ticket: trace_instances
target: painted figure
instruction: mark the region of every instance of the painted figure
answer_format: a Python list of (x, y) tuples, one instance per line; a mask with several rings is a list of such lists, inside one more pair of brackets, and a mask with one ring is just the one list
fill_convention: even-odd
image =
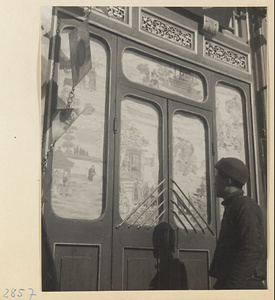
[(94, 165), (91, 165), (93, 166), (89, 169), (88, 174), (88, 180), (93, 181), (93, 179), (96, 173)]
[(61, 194), (62, 194), (67, 197), (67, 196), (71, 196), (72, 193), (70, 185), (70, 170), (66, 168), (64, 171), (64, 172), (62, 180), (62, 189)]

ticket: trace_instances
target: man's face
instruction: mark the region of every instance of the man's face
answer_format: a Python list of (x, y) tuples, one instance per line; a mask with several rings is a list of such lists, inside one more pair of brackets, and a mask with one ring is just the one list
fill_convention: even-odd
[(215, 186), (216, 196), (219, 197), (223, 197), (225, 194), (225, 188), (227, 187), (228, 183), (228, 177), (224, 175), (217, 171), (216, 170), (215, 181)]

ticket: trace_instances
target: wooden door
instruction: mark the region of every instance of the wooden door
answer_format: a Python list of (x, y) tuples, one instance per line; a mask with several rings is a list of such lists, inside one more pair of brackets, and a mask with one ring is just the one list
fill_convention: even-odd
[(114, 190), (114, 203), (112, 288), (116, 290), (181, 289), (209, 289), (211, 285), (208, 275), (208, 270), (216, 242), (216, 230), (215, 199), (212, 186), (213, 182), (213, 122), (210, 102), (204, 103), (204, 85), (197, 73), (159, 59), (154, 51), (123, 39), (119, 39), (118, 44), (118, 64), (116, 104), (116, 128)]
[[(167, 162), (167, 122), (166, 118), (167, 112), (167, 100), (135, 89), (131, 87), (120, 84), (117, 93), (116, 120), (117, 118), (116, 150), (114, 207), (113, 242), (113, 257), (112, 288), (116, 290), (146, 290), (151, 289), (159, 267), (159, 254), (163, 249), (164, 232), (156, 233), (156, 225), (162, 222), (168, 223), (168, 204), (167, 197), (168, 193)], [(167, 254), (163, 254), (161, 267), (168, 271)], [(168, 276), (168, 272), (163, 272), (164, 276), (160, 280), (166, 283)], [(162, 239), (161, 245), (157, 245), (160, 241)], [(159, 235), (154, 240), (155, 234)]]
[(215, 198), (213, 194), (213, 158), (212, 113), (208, 111), (203, 110), (180, 103), (169, 101), (169, 109), (168, 120), (169, 128), (168, 132), (170, 149), (169, 154), (169, 172), (170, 186), (169, 190), (170, 212), (170, 224), (175, 230), (175, 249), (174, 256), (179, 260), (184, 272), (183, 280), (187, 289), (192, 289), (206, 290), (210, 288), (211, 284), (208, 274), (209, 264), (211, 262), (216, 243), (216, 229)]
[(121, 86), (116, 99), (122, 99), (117, 106), (117, 130), (115, 188), (113, 239), (113, 289), (126, 290), (172, 289), (210, 289), (208, 270), (215, 246), (216, 238), (215, 229), (216, 225), (215, 202), (210, 184), (212, 159), (212, 141), (211, 114), (170, 100), (166, 100), (126, 86)]
[[(113, 136), (113, 110), (110, 98), (112, 88), (110, 84), (116, 60), (111, 57), (116, 45), (116, 37), (94, 27), (89, 26), (89, 40), (91, 52), (92, 68), (76, 87), (72, 91), (72, 76), (69, 37), (70, 32), (82, 23), (69, 15), (57, 12), (56, 32), (53, 39), (55, 47), (52, 51), (54, 63), (54, 73), (48, 93), (44, 132), (50, 146), (46, 146), (46, 168), (43, 174), (43, 218), (45, 222), (47, 237), (42, 238), (48, 242), (54, 260), (58, 282), (58, 290), (66, 291), (111, 290), (111, 257), (110, 253), (112, 246), (112, 190), (113, 174), (112, 170)], [(44, 260), (49, 253), (43, 253)], [(71, 103), (68, 107), (68, 98)]]

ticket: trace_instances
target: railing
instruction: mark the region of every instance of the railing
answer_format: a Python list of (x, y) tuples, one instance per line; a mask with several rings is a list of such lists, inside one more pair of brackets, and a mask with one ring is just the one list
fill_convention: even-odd
[[(192, 213), (190, 209), (188, 207), (175, 189), (171, 188), (171, 190), (176, 197), (177, 201), (171, 200), (171, 201), (177, 208), (186, 221), (191, 227), (196, 234), (197, 234), (197, 230), (193, 224), (196, 223), (201, 230), (204, 235), (206, 233), (205, 232), (199, 220), (200, 219), (211, 233), (214, 237), (214, 232), (212, 231), (210, 227), (190, 200), (185, 194), (176, 182), (176, 181), (171, 178), (170, 179), (171, 181), (177, 188), (183, 196), (189, 205), (191, 206), (195, 213)], [(179, 215), (175, 210), (172, 210), (172, 211), (187, 233), (189, 233), (186, 225), (183, 221), (181, 217)], [(191, 220), (187, 217), (188, 214), (191, 218)], [(192, 222), (190, 221), (193, 220), (192, 224)]]
[[(175, 196), (177, 201), (173, 200), (170, 200), (173, 205), (177, 210), (172, 208), (171, 210), (177, 219), (183, 227), (187, 234), (189, 234), (188, 226), (189, 228), (190, 226), (196, 235), (198, 227), (204, 235), (206, 227), (211, 233), (214, 237), (214, 233), (208, 224), (194, 205), (190, 199), (189, 199), (176, 182), (176, 181), (170, 178), (171, 182), (177, 189), (177, 190), (171, 187), (170, 189)], [(130, 218), (134, 216), (133, 220), (127, 225), (129, 229), (138, 222), (148, 211), (160, 198), (166, 190), (166, 188), (163, 188), (154, 199), (150, 201), (150, 199), (156, 191), (158, 191), (161, 186), (167, 179), (163, 179), (158, 185), (134, 210), (130, 212), (127, 216), (121, 223), (116, 226), (116, 229), (120, 228), (123, 224), (130, 220)], [(164, 207), (165, 200), (163, 200), (154, 208), (144, 220), (138, 224), (137, 229), (139, 229), (145, 225), (151, 219), (153, 219), (147, 227), (149, 229), (163, 216), (166, 211)], [(147, 204), (145, 209), (138, 211), (144, 204)], [(163, 208), (160, 214), (159, 213), (161, 206)], [(202, 224), (202, 222), (205, 226), (205, 229)], [(187, 206), (185, 202), (189, 203)], [(153, 216), (157, 214), (157, 216)]]
[[(160, 187), (166, 180), (167, 179), (163, 179), (158, 185), (138, 206), (119, 224), (115, 227), (118, 229), (120, 227), (132, 217), (139, 209), (139, 208), (147, 202)], [(137, 223), (137, 222), (141, 217), (145, 215), (145, 214), (152, 205), (159, 199), (161, 195), (165, 192), (166, 188), (164, 188), (157, 196), (154, 200), (150, 202), (148, 206), (136, 216), (134, 220), (129, 224), (128, 225), (128, 229), (132, 226)], [(163, 200), (153, 211), (141, 224), (137, 226), (138, 229), (144, 225), (160, 208), (164, 204), (165, 200)], [(161, 217), (165, 212), (166, 211), (164, 208), (163, 210), (160, 215), (159, 215), (155, 218), (154, 219), (146, 229), (150, 229)]]

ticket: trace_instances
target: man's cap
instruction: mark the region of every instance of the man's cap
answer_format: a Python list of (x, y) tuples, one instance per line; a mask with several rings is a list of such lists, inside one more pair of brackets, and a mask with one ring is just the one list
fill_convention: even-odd
[(230, 158), (223, 158), (218, 161), (215, 166), (216, 169), (224, 174), (228, 176), (232, 179), (242, 184), (243, 185), (246, 183), (249, 176), (249, 172), (247, 166), (240, 160), (236, 158), (228, 157)]

